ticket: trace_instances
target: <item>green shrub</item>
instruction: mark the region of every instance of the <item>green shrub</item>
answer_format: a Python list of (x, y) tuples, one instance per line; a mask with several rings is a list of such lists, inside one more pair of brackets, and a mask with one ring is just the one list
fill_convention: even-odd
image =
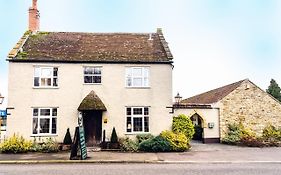
[(123, 138), (125, 139), (121, 139), (119, 140), (120, 144), (120, 147), (121, 151), (125, 151), (136, 152), (138, 151), (139, 144), (138, 141), (135, 141), (129, 138)]
[(32, 143), (33, 142), (25, 140), (22, 136), (19, 136), (14, 134), (14, 135), (3, 142), (0, 147), (1, 152), (6, 153), (23, 153), (27, 152), (31, 149)]
[(242, 132), (241, 126), (235, 123), (231, 124), (228, 124), (228, 132), (224, 138), (222, 140), (223, 143), (235, 145), (239, 143), (241, 138)]
[(69, 128), (68, 128), (65, 136), (63, 142), (64, 144), (68, 145), (72, 144), (72, 139), (70, 133)]
[(137, 141), (139, 144), (144, 141), (150, 139), (154, 138), (155, 137), (151, 134), (138, 134), (136, 137)]
[(59, 146), (57, 142), (56, 142), (51, 138), (47, 138), (46, 141), (45, 141), (41, 143), (33, 142), (31, 150), (35, 152), (42, 152), (47, 153), (58, 152), (59, 150)]
[(114, 126), (113, 128), (110, 141), (112, 142), (110, 143), (118, 143), (118, 137)]
[(139, 148), (139, 150), (149, 152), (167, 152), (172, 150), (172, 149), (169, 142), (167, 140), (160, 136), (156, 136), (156, 137), (146, 140), (140, 143)]
[(162, 131), (160, 135), (162, 137), (168, 141), (172, 149), (172, 151), (185, 151), (189, 148), (189, 144), (188, 140), (184, 134), (182, 133), (174, 133), (171, 131)]
[(273, 140), (280, 141), (281, 141), (281, 129), (278, 129), (272, 125), (270, 125), (266, 126), (263, 130), (263, 132), (262, 136), (265, 140), (270, 141), (275, 141)]
[(182, 114), (178, 115), (177, 117), (173, 117), (172, 127), (172, 131), (176, 133), (183, 133), (189, 141), (190, 140), (191, 140), (195, 132), (194, 130), (194, 126), (191, 120), (186, 116)]

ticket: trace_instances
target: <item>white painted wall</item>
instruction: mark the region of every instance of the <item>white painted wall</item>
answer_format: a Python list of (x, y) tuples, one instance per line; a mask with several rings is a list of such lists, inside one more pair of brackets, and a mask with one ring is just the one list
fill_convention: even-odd
[[(176, 116), (180, 114), (184, 114), (188, 117), (190, 117), (194, 114), (196, 113), (200, 115), (205, 121), (204, 132), (203, 138), (220, 138), (219, 125), (219, 109), (215, 108), (216, 109), (175, 109), (175, 113), (174, 116)], [(214, 128), (208, 128), (208, 123), (214, 123)]]
[[(172, 121), (172, 115), (168, 113), (172, 110), (165, 107), (172, 106), (172, 65), (166, 64), (81, 64), (59, 63), (47, 64), (49, 63), (23, 63), (9, 62), (9, 69), (8, 106), (16, 108), (10, 111), (11, 115), (8, 117), (7, 126), (7, 135), (10, 136), (15, 133), (18, 133), (26, 138), (32, 139), (32, 107), (58, 107), (57, 128), (57, 136), (54, 136), (57, 141), (62, 141), (65, 135), (68, 126), (73, 137), (75, 125), (77, 127), (77, 117), (78, 113), (77, 108), (85, 96), (93, 89), (106, 106), (107, 110), (102, 116), (108, 119), (107, 124), (103, 124), (102, 128), (106, 130), (107, 139), (109, 138), (113, 127), (115, 126), (118, 136), (123, 137), (126, 135), (126, 106), (150, 106), (150, 133), (155, 135), (166, 129), (170, 129)], [(38, 65), (47, 66), (55, 66), (59, 67), (58, 76), (59, 88), (39, 89), (33, 87), (34, 66)], [(125, 88), (125, 66), (150, 66), (150, 88)], [(83, 83), (83, 66), (102, 66), (102, 85), (88, 85)]]

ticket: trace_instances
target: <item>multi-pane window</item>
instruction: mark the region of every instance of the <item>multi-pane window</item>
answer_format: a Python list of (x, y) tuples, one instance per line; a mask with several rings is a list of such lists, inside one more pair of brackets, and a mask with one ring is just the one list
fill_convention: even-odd
[(147, 67), (127, 67), (126, 70), (126, 86), (129, 87), (149, 87), (149, 68)]
[(84, 83), (89, 84), (100, 84), (101, 82), (101, 67), (84, 67)]
[(33, 129), (32, 134), (37, 135), (42, 135), (46, 134), (47, 135), (52, 134), (56, 134), (57, 132), (57, 108), (33, 108)]
[(126, 114), (127, 118), (126, 123), (126, 131), (129, 133), (148, 132), (149, 132), (149, 108), (147, 107), (127, 107), (126, 110)]
[(57, 87), (58, 85), (58, 68), (56, 67), (35, 67), (34, 72), (34, 87)]

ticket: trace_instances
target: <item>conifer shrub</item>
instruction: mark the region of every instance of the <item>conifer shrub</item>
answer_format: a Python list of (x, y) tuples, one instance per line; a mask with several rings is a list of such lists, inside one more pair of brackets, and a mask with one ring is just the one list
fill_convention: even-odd
[(183, 133), (189, 141), (190, 140), (191, 140), (195, 132), (194, 130), (194, 126), (190, 118), (189, 118), (183, 114), (180, 114), (180, 115), (173, 117), (172, 127), (172, 131), (175, 133)]
[(110, 143), (118, 143), (118, 137), (114, 126), (113, 128), (110, 141), (112, 142)]
[(64, 138), (63, 142), (65, 145), (69, 145), (72, 144), (72, 139), (70, 133), (69, 128), (68, 128)]

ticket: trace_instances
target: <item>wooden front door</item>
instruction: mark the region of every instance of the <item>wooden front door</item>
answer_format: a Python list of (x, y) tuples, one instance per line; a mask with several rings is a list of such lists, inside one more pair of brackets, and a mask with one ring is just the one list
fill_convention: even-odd
[(102, 111), (84, 111), (83, 114), (83, 122), (85, 133), (86, 145), (89, 146), (89, 147), (98, 145), (101, 141), (102, 129)]

